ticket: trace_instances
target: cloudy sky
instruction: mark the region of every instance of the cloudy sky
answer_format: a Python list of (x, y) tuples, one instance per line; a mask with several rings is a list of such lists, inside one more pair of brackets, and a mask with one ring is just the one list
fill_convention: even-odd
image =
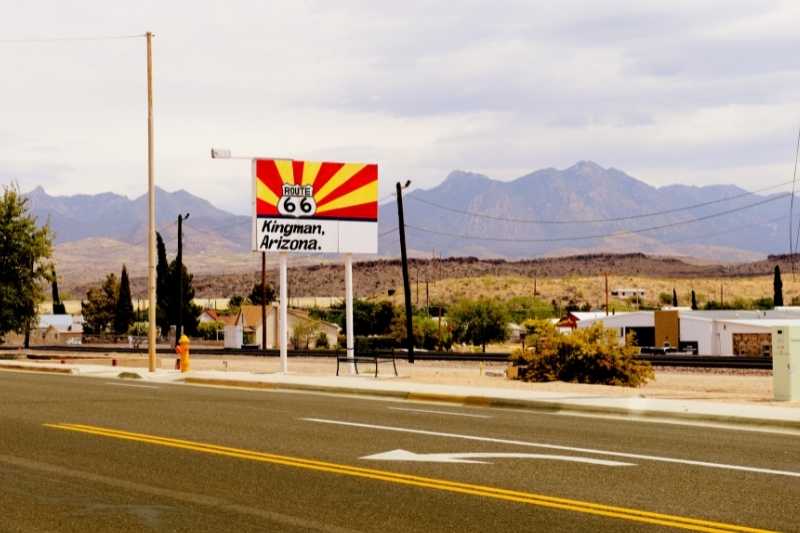
[(796, 23), (800, 18), (800, 2), (792, 1), (475, 1), (356, 1), (139, 1), (131, 2), (34, 0), (4, 4), (0, 27), (0, 62), (4, 68), (0, 102), (0, 182), (16, 181), (24, 191), (40, 185), (53, 194), (111, 191), (135, 197), (146, 189), (145, 43), (143, 38), (90, 41), (14, 42), (19, 39), (131, 35), (154, 31), (157, 183), (168, 190), (184, 188), (228, 209), (246, 214), (250, 198), (248, 162), (210, 160), (210, 146), (228, 147), (236, 154), (379, 162), (383, 195), (401, 178), (412, 178), (416, 187), (433, 187), (453, 169), (473, 170), (506, 181), (543, 167), (564, 168), (584, 158), (618, 168), (655, 185), (729, 183), (754, 188), (791, 179), (800, 109), (800, 59)]

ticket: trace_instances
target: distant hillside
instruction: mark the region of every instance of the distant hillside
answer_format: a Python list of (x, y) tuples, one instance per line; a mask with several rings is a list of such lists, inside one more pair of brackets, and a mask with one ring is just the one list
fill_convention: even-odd
[[(404, 196), (408, 243), (411, 249), (428, 253), (435, 249), (446, 256), (472, 255), (480, 257), (519, 258), (592, 252), (643, 252), (660, 255), (689, 255), (718, 260), (744, 261), (786, 250), (789, 196), (721, 216), (714, 215), (779, 197), (754, 195), (733, 185), (697, 187), (678, 185), (655, 188), (614, 168), (605, 169), (592, 162), (581, 162), (565, 170), (543, 169), (509, 182), (496, 181), (479, 174), (454, 171), (439, 186), (426, 190), (416, 190)], [(388, 232), (381, 240), (380, 252), (385, 255), (397, 255), (399, 248), (395, 235), (389, 231), (397, 226), (396, 203), (392, 201), (380, 207), (380, 233)], [(610, 235), (615, 233), (670, 226), (634, 234)], [(686, 211), (682, 207), (710, 202), (716, 202)], [(574, 223), (569, 220), (593, 221), (615, 219), (608, 222)], [(679, 223), (698, 218), (706, 220), (688, 224)], [(665, 212), (657, 216), (643, 216), (652, 212)], [(458, 238), (463, 235), (477, 238)]]
[[(103, 193), (95, 195), (49, 196), (42, 187), (38, 187), (26, 195), (30, 202), (32, 212), (41, 223), (49, 222), (55, 234), (55, 244), (59, 244), (93, 238), (108, 239), (129, 244), (140, 244), (145, 242), (147, 225), (147, 195), (132, 199), (112, 193)], [(176, 232), (177, 215), (190, 213), (185, 225), (187, 247), (195, 251), (221, 247), (236, 251), (247, 251), (250, 246), (249, 217), (234, 215), (215, 207), (208, 201), (181, 190), (172, 193), (156, 188), (156, 221), (165, 239), (171, 239)]]
[[(416, 298), (417, 280), (420, 284), (423, 298), (426, 278), (433, 286), (438, 281), (458, 279), (466, 280), (484, 277), (527, 279), (532, 285), (534, 279), (544, 282), (549, 279), (567, 281), (574, 278), (591, 278), (602, 279), (603, 274), (619, 277), (634, 277), (646, 280), (661, 279), (686, 284), (686, 280), (746, 280), (756, 276), (771, 276), (775, 265), (779, 265), (784, 273), (784, 287), (787, 294), (800, 288), (792, 279), (791, 256), (783, 255), (749, 263), (730, 264), (700, 263), (678, 258), (649, 256), (641, 253), (626, 254), (587, 254), (574, 256), (515, 261), (480, 259), (473, 257), (453, 257), (439, 260), (423, 259), (410, 259), (409, 266), (413, 292)], [(313, 263), (293, 261), (288, 271), (290, 297), (341, 297), (344, 293), (344, 269), (341, 261), (328, 261)], [(402, 276), (399, 259), (358, 261), (354, 263), (354, 289), (357, 297), (376, 297), (385, 298), (393, 288), (397, 298), (402, 292)], [(256, 263), (251, 258), (249, 267), (239, 272), (223, 271), (214, 274), (196, 273), (194, 279), (194, 287), (198, 298), (227, 297), (235, 294), (246, 295), (260, 278)], [(88, 288), (98, 283), (96, 279), (89, 283), (76, 284), (67, 279), (64, 286), (73, 296), (85, 294)], [(144, 298), (146, 294), (146, 279), (140, 275), (131, 279), (132, 291), (135, 297)], [(267, 280), (277, 287), (278, 275), (276, 261), (269, 261)], [(795, 255), (795, 262), (800, 268), (800, 255)], [(443, 295), (448, 301), (454, 295)]]
[[(699, 187), (676, 185), (656, 188), (613, 168), (605, 169), (592, 162), (580, 162), (567, 169), (543, 169), (506, 183), (478, 174), (454, 170), (440, 185), (428, 190), (416, 190), (404, 196), (408, 240), (411, 257), (429, 257), (435, 249), (437, 256), (518, 259), (596, 254), (646, 253), (651, 256), (691, 257), (713, 262), (751, 262), (786, 250), (788, 197), (754, 195), (732, 185)], [(39, 186), (28, 194), (32, 211), (42, 224), (48, 220), (56, 235), (55, 257), (59, 274), (75, 286), (93, 281), (126, 263), (133, 277), (146, 273), (147, 196), (132, 199), (109, 192), (93, 195), (51, 196)], [(157, 225), (165, 240), (169, 256), (174, 258), (177, 236), (176, 219), (179, 213), (191, 214), (184, 226), (186, 263), (193, 272), (214, 275), (248, 272), (258, 260), (250, 251), (250, 217), (231, 214), (186, 191), (169, 192), (156, 189)], [(393, 201), (380, 206), (380, 256), (399, 256), (396, 205)], [(320, 262), (320, 256), (292, 260), (295, 264)], [(632, 234), (618, 233), (656, 227), (661, 229)], [(707, 204), (686, 211), (685, 205)], [(704, 220), (688, 224), (681, 223), (698, 218)], [(764, 204), (739, 210), (760, 201)]]

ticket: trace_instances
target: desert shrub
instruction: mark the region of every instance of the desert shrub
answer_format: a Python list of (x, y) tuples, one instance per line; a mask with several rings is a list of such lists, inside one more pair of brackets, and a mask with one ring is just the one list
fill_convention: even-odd
[(773, 309), (775, 306), (774, 301), (772, 297), (762, 297), (757, 299), (753, 300), (753, 306), (757, 309), (764, 310)]
[(654, 377), (651, 364), (635, 359), (638, 349), (631, 344), (621, 345), (615, 330), (605, 328), (599, 323), (587, 328), (578, 329), (569, 334), (560, 334), (554, 325), (546, 321), (528, 325), (530, 333), (526, 339), (526, 349), (516, 349), (510, 357), (518, 369), (518, 378), (527, 381), (559, 381), (639, 387)]

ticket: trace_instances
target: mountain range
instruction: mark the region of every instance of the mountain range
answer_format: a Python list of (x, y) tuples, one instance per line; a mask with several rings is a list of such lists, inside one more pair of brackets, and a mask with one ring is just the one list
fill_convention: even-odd
[[(455, 170), (438, 186), (403, 194), (408, 247), (414, 255), (472, 256), (516, 259), (582, 253), (642, 252), (654, 255), (677, 255), (717, 261), (748, 261), (787, 251), (789, 194), (756, 195), (734, 185), (654, 187), (614, 168), (606, 168), (584, 160), (564, 170), (550, 168), (537, 171), (511, 181), (499, 181), (480, 174)], [(97, 277), (126, 263), (133, 274), (144, 274), (146, 262), (147, 195), (132, 199), (109, 192), (93, 195), (51, 196), (39, 187), (26, 194), (33, 214), (43, 223), (48, 220), (54, 232), (59, 271)], [(157, 225), (165, 240), (170, 256), (174, 255), (177, 214), (191, 213), (184, 225), (185, 257), (193, 272), (214, 272), (255, 269), (257, 262), (250, 251), (250, 217), (229, 213), (184, 190), (173, 192), (156, 189)], [(399, 256), (397, 208), (394, 200), (379, 206), (379, 256)]]
[[(519, 258), (592, 252), (641, 252), (660, 255), (680, 255), (719, 260), (751, 260), (768, 254), (788, 251), (789, 194), (757, 195), (733, 185), (694, 186), (674, 185), (656, 188), (613, 168), (604, 168), (592, 162), (583, 161), (563, 170), (551, 168), (540, 170), (511, 181), (498, 181), (480, 174), (454, 170), (440, 185), (430, 189), (413, 191), (404, 195), (404, 210), (409, 248), (451, 256), (463, 256)], [(397, 226), (396, 202), (381, 205), (380, 216), (381, 231), (380, 252), (386, 255), (399, 254), (399, 242), (388, 230)]]

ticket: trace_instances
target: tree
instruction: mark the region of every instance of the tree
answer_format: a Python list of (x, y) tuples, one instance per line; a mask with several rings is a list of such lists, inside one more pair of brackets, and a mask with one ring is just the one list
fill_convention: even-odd
[(525, 296), (514, 296), (506, 301), (506, 306), (511, 320), (516, 323), (521, 323), (527, 319), (548, 318), (552, 317), (554, 312), (553, 308), (545, 301), (535, 297)]
[[(438, 347), (443, 348), (445, 344), (438, 336), (438, 326), (436, 321), (425, 314), (416, 314), (412, 316), (412, 331), (414, 339), (414, 346), (428, 350), (432, 350)], [(391, 329), (391, 334), (398, 345), (405, 346), (407, 343), (407, 334), (405, 313), (403, 307), (397, 307)]]
[(508, 336), (507, 325), (509, 321), (507, 312), (504, 306), (496, 301), (483, 298), (478, 300), (462, 300), (450, 308), (448, 318), (452, 328), (454, 340), (458, 342), (465, 342), (481, 347), (485, 353), (486, 343), (496, 341), (504, 341)]
[[(371, 302), (361, 299), (354, 299), (353, 306), (353, 315), (354, 331), (356, 335), (385, 335), (390, 333), (395, 315), (395, 309), (391, 301)], [(344, 331), (346, 327), (345, 320), (345, 306), (344, 301), (331, 306), (326, 312), (320, 309), (313, 310), (313, 315), (318, 318), (338, 324)]]
[(673, 288), (672, 295), (672, 305), (673, 307), (677, 307), (678, 305), (678, 301), (677, 294), (675, 288)]
[(170, 282), (170, 271), (164, 242), (159, 232), (156, 233), (157, 241), (156, 292), (157, 307), (156, 318), (157, 325), (163, 334), (169, 331), (171, 311), (169, 307), (171, 299)]
[[(264, 305), (268, 305), (274, 301), (276, 293), (274, 287), (268, 281), (265, 286), (260, 282), (254, 284), (248, 298), (253, 305), (261, 305), (263, 300)], [(262, 298), (263, 293), (266, 299)]]
[(111, 272), (105, 279), (101, 287), (93, 287), (87, 293), (87, 300), (82, 306), (82, 311), (85, 326), (88, 332), (97, 334), (105, 332), (109, 326), (113, 324), (116, 310), (116, 301), (119, 290), (119, 284), (115, 275)]
[(53, 314), (59, 315), (63, 315), (67, 314), (64, 303), (60, 300), (57, 277), (54, 269), (52, 272), (52, 283), (51, 288), (52, 302), (52, 310)]
[[(192, 336), (197, 335), (198, 318), (203, 309), (193, 303), (195, 292), (193, 286), (193, 275), (189, 273), (185, 264), (182, 264), (182, 276), (178, 273), (177, 261), (173, 260), (169, 266), (169, 277), (168, 288), (169, 286), (168, 325), (177, 324), (177, 317), (179, 306), (182, 311), (182, 325), (186, 334)], [(182, 295), (183, 297), (183, 302), (178, 302), (178, 292), (176, 288), (181, 281), (183, 285)]]
[(773, 300), (774, 306), (783, 306), (783, 298), (781, 273), (779, 265), (776, 265), (774, 269), (773, 292)]
[(295, 350), (303, 349), (308, 350), (312, 339), (314, 338), (318, 331), (318, 323), (311, 320), (300, 320), (294, 325), (290, 341)]
[(693, 288), (691, 291), (691, 309), (694, 310), (698, 310), (698, 307), (696, 295), (696, 294)]
[(125, 265), (123, 265), (120, 280), (115, 309), (114, 320), (114, 333), (121, 334), (127, 333), (130, 326), (134, 320), (134, 311), (132, 303), (131, 296), (128, 273)]
[(34, 324), (37, 314), (37, 304), (43, 300), (42, 282), (49, 280), (53, 268), (47, 260), (52, 254), (52, 235), (48, 225), (38, 228), (34, 217), (28, 211), (27, 201), (15, 187), (4, 187), (0, 205), (0, 341), (6, 333), (12, 331), (23, 332)]

